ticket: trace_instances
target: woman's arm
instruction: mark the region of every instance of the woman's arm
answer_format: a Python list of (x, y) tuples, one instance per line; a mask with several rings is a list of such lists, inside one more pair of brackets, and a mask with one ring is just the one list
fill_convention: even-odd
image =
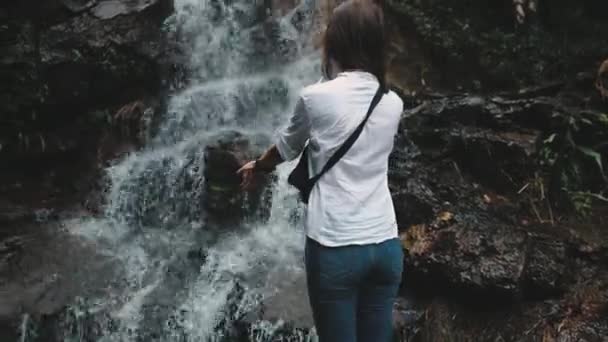
[(250, 188), (256, 175), (262, 172), (271, 172), (281, 162), (295, 159), (303, 150), (307, 140), (310, 138), (310, 122), (303, 97), (300, 97), (297, 102), (293, 113), (287, 125), (277, 133), (276, 142), (257, 160), (248, 162), (240, 169), (236, 172), (242, 177), (241, 187), (245, 189)]
[(276, 145), (272, 145), (260, 158), (255, 161), (257, 168), (264, 171), (271, 171), (275, 169), (275, 167), (284, 161), (280, 154)]

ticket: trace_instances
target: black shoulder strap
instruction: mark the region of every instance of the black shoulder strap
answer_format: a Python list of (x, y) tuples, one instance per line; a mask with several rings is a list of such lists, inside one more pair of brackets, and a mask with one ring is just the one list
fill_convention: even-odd
[(328, 161), (319, 174), (312, 178), (310, 181), (314, 183), (317, 181), (339, 161), (349, 150), (356, 141), (360, 135), (364, 127), (372, 113), (380, 101), (384, 94), (382, 87), (379, 87), (371, 103), (367, 113), (364, 119), (355, 130), (347, 139), (339, 149), (330, 157)]

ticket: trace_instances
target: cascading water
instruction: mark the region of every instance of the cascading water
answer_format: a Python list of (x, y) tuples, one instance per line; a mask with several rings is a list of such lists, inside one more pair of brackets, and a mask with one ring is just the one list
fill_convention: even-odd
[[(176, 13), (166, 24), (186, 42), (191, 59), (189, 85), (170, 97), (168, 109), (155, 135), (144, 149), (127, 157), (107, 170), (111, 183), (104, 217), (73, 219), (64, 223), (71, 234), (95, 246), (100, 259), (114, 266), (101, 276), (108, 282), (78, 300), (48, 327), (34, 327), (28, 317), (24, 318), (21, 341), (49, 340), (40, 334), (52, 332), (57, 340), (72, 341), (239, 341), (310, 340), (307, 331), (295, 331), (289, 336), (278, 337), (282, 322), (252, 320), (244, 333), (236, 327), (264, 300), (275, 293), (287, 280), (302, 278), (303, 235), (297, 224), (298, 206), (295, 193), (287, 187), (285, 179), (288, 168), (279, 168), (277, 181), (272, 188), (272, 207), (267, 221), (250, 220), (235, 227), (227, 225), (211, 228), (199, 203), (205, 201), (202, 150), (220, 130), (235, 130), (248, 134), (272, 132), (286, 119), (299, 89), (318, 75), (316, 55), (306, 48), (314, 1), (303, 1), (288, 14), (276, 20), (263, 23), (257, 17), (256, 2), (249, 0), (175, 0)], [(200, 167), (190, 169), (192, 162)]]

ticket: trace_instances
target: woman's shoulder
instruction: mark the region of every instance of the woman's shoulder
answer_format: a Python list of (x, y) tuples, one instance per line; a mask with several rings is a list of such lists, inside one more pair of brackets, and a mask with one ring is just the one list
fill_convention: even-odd
[(327, 80), (322, 78), (317, 82), (312, 84), (305, 87), (301, 90), (300, 96), (304, 98), (308, 98), (326, 94), (335, 92), (339, 87), (339, 83), (340, 83), (338, 79)]
[[(330, 105), (335, 102), (339, 102), (344, 100), (345, 96), (350, 94), (351, 86), (346, 78), (337, 78), (330, 80), (323, 80), (305, 87), (301, 90), (300, 95), (301, 100), (308, 106), (314, 107), (315, 105), (326, 106)], [(384, 108), (396, 112), (400, 115), (404, 108), (404, 104), (401, 98), (393, 91), (390, 91), (384, 95), (381, 103)], [(370, 92), (372, 87), (377, 87), (377, 83), (375, 86), (370, 86)]]
[(339, 94), (343, 91), (339, 80), (334, 79), (332, 80), (323, 80), (305, 87), (299, 93), (300, 101), (304, 104), (308, 111), (315, 112), (322, 111), (322, 108), (326, 108), (338, 103), (343, 97)]
[(392, 90), (389, 90), (387, 94), (385, 96), (385, 101), (387, 101), (391, 107), (398, 111), (399, 113), (403, 112), (404, 108), (404, 103), (400, 96)]

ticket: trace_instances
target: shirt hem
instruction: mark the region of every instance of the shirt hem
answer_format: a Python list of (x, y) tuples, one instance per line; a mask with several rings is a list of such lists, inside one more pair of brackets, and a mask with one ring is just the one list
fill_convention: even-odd
[(366, 245), (379, 244), (399, 237), (396, 224), (391, 229), (390, 234), (362, 239), (346, 240), (342, 241), (338, 241), (324, 238), (317, 234), (307, 232), (306, 235), (309, 238), (326, 247), (341, 247), (353, 245)]

